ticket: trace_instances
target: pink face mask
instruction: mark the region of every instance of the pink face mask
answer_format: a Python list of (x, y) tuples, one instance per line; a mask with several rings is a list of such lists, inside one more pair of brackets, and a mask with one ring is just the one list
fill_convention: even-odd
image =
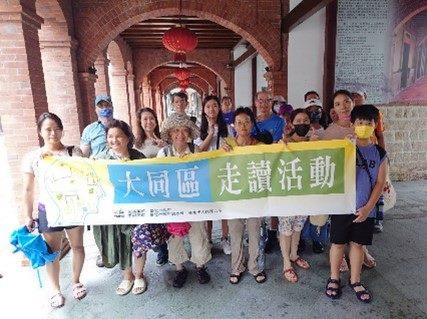
[(338, 114), (338, 117), (340, 121), (350, 121), (351, 119), (350, 115), (346, 114)]

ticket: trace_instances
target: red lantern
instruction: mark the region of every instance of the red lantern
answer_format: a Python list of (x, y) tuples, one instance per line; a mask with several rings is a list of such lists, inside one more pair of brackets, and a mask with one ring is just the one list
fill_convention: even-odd
[(184, 79), (186, 80), (182, 80), (179, 82), (179, 86), (184, 92), (187, 89), (190, 83), (190, 80), (188, 79)]
[(180, 68), (174, 72), (174, 76), (180, 81), (185, 80), (189, 78), (191, 73), (190, 72), (188, 69), (184, 68)]
[(185, 54), (194, 50), (197, 46), (198, 41), (197, 37), (194, 32), (183, 26), (179, 25), (180, 26), (173, 27), (167, 31), (163, 34), (162, 42), (166, 49), (177, 54), (182, 55), (178, 58), (182, 59)]

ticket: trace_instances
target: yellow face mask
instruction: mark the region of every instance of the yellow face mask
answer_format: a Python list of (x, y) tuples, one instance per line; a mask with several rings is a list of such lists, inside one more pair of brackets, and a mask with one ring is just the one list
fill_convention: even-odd
[(355, 128), (355, 133), (357, 137), (363, 139), (367, 139), (371, 137), (373, 135), (374, 131), (374, 127), (370, 125), (356, 125)]

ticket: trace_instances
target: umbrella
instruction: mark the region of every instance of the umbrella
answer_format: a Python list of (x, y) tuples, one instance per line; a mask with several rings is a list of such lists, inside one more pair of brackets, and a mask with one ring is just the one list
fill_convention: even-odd
[(47, 263), (52, 262), (58, 257), (59, 252), (51, 252), (51, 250), (40, 234), (36, 235), (29, 232), (27, 228), (24, 226), (12, 232), (10, 239), (10, 243), (15, 247), (14, 253), (22, 251), (29, 260), (33, 269), (37, 269), (37, 274), (39, 282), (40, 287), (42, 287), (40, 276), (37, 268), (43, 266)]

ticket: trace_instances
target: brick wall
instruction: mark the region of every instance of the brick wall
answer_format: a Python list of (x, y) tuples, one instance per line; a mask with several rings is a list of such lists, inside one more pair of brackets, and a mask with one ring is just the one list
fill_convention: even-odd
[(414, 180), (427, 178), (427, 106), (413, 105), (388, 105), (379, 107), (384, 117), (385, 130), (385, 141), (390, 160), (390, 172), (392, 180)]

